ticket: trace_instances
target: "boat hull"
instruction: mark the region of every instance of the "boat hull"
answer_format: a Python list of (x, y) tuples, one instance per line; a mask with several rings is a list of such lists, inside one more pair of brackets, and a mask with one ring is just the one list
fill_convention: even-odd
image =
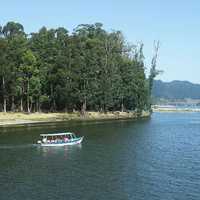
[(84, 137), (79, 137), (81, 138), (78, 138), (71, 140), (67, 142), (59, 143), (41, 143), (40, 146), (44, 147), (48, 147), (53, 146), (51, 147), (61, 146), (65, 146), (79, 144), (82, 142), (83, 138)]

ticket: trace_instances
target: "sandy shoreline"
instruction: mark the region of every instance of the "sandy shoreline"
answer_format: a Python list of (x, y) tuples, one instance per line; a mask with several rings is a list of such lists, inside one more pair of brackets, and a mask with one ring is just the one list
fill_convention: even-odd
[[(60, 122), (68, 121), (72, 120), (75, 121), (81, 121), (104, 120), (131, 119), (137, 119), (138, 117), (135, 112), (109, 112), (105, 114), (106, 113), (94, 112), (87, 112), (85, 116), (81, 116), (80, 113), (33, 113), (29, 114), (23, 113), (14, 113), (10, 112), (6, 113), (0, 112), (0, 127), (4, 127), (16, 125), (22, 125), (39, 123)], [(141, 116), (138, 118), (143, 118), (150, 117), (150, 113), (149, 112), (145, 112), (143, 111)]]

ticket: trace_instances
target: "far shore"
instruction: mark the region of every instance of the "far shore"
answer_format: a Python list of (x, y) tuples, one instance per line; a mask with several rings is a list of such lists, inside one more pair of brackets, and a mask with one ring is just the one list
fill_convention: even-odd
[(200, 109), (198, 108), (183, 108), (169, 107), (171, 108), (167, 107), (152, 107), (152, 111), (155, 112), (200, 112)]
[(106, 120), (116, 120), (129, 119), (146, 118), (151, 116), (150, 112), (145, 111), (144, 110), (140, 116), (139, 116), (134, 112), (119, 112), (115, 111), (117, 112), (109, 112), (105, 113), (95, 112), (86, 112), (84, 116), (79, 113), (80, 112), (68, 113), (32, 113), (28, 114), (28, 113), (15, 112), (11, 112), (3, 113), (5, 112), (0, 112), (0, 126), (3, 127), (11, 126), (16, 125), (22, 125), (38, 123), (58, 122), (73, 121), (85, 121)]

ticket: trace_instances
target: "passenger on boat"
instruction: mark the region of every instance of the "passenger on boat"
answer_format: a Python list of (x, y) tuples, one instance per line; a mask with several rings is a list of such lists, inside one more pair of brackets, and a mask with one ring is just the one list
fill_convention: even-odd
[(64, 137), (64, 142), (67, 142), (69, 139), (66, 137)]

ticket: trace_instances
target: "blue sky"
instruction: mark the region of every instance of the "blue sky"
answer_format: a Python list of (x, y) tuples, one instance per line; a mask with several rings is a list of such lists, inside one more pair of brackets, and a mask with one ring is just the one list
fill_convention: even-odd
[(72, 0), (68, 1), (60, 0), (52, 1), (54, 0), (19, 0), (8, 0), (6, 1), (1, 1), (0, 24), (3, 25), (9, 21), (17, 21), (24, 25), (25, 30), (27, 33), (36, 31), (44, 25), (50, 28), (55, 28), (59, 26), (63, 26), (71, 32), (78, 24), (85, 23), (89, 23), (102, 22), (108, 31), (115, 30), (121, 30), (129, 42), (134, 44), (141, 41), (144, 43), (145, 62), (148, 70), (153, 52), (153, 40), (160, 40), (161, 44), (159, 53), (158, 68), (165, 72), (157, 78), (165, 81), (178, 80), (187, 80), (196, 83), (200, 83), (200, 1), (194, 0), (189, 1), (183, 0), (170, 0), (164, 1), (160, 0), (109, 0)]

